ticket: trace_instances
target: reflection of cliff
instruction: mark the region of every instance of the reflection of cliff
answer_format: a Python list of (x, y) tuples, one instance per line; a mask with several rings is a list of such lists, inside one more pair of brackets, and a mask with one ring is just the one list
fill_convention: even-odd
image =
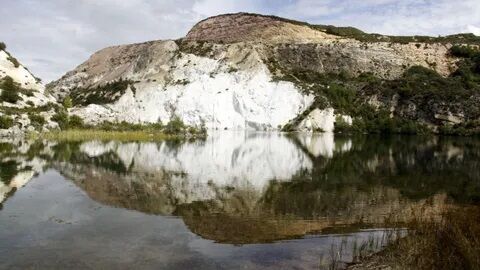
[[(267, 188), (271, 180), (288, 181), (295, 175), (302, 171), (310, 171), (312, 167), (312, 156), (322, 154), (331, 155), (337, 151), (333, 136), (329, 134), (314, 135), (310, 134), (302, 140), (312, 153), (302, 149), (294, 140), (281, 134), (273, 133), (245, 133), (223, 132), (210, 135), (206, 141), (199, 141), (180, 143), (165, 142), (159, 143), (111, 143), (91, 142), (79, 144), (61, 144), (56, 146), (57, 154), (56, 168), (71, 178), (96, 200), (125, 207), (153, 213), (171, 214), (167, 209), (151, 202), (161, 197), (167, 197), (159, 200), (165, 204), (183, 204), (199, 201), (215, 200), (219, 196), (230, 190), (249, 190), (260, 195)], [(110, 189), (119, 194), (107, 194)], [(133, 206), (130, 198), (135, 198), (136, 202)], [(349, 150), (340, 146), (343, 152)]]
[[(438, 195), (421, 201), (404, 201), (398, 198), (391, 198), (384, 203), (374, 203), (375, 197), (371, 197), (369, 203), (361, 200), (354, 202), (343, 202), (342, 209), (337, 215), (328, 217), (319, 217), (311, 219), (305, 219), (294, 214), (286, 215), (276, 215), (268, 214), (269, 210), (266, 205), (258, 204), (266, 212), (257, 216), (246, 215), (236, 212), (229, 212), (213, 211), (209, 206), (211, 202), (189, 205), (179, 211), (182, 218), (190, 230), (206, 239), (210, 239), (220, 243), (243, 244), (263, 243), (302, 237), (309, 234), (321, 234), (358, 232), (360, 229), (380, 227), (385, 228), (385, 221), (391, 221), (392, 226), (410, 220), (419, 213), (426, 214), (430, 216), (439, 214), (447, 202), (445, 196)], [(355, 215), (347, 215), (351, 211)], [(290, 202), (282, 202), (286, 205)]]
[[(94, 200), (111, 206), (131, 209), (147, 213), (180, 216), (191, 231), (205, 238), (218, 242), (240, 244), (269, 242), (300, 237), (307, 234), (318, 233), (331, 228), (344, 228), (355, 229), (372, 227), (393, 216), (401, 221), (408, 217), (410, 209), (419, 208), (425, 201), (416, 202), (403, 198), (397, 190), (380, 187), (372, 187), (368, 190), (359, 190), (355, 188), (343, 187), (335, 191), (323, 190), (307, 181), (291, 188), (287, 187), (289, 182), (271, 182), (265, 192), (260, 192), (254, 188), (230, 187), (217, 186), (213, 183), (191, 186), (185, 175), (176, 175), (163, 172), (152, 174), (135, 172), (124, 174), (118, 174), (107, 170), (81, 165), (76, 166), (64, 165), (59, 169)], [(430, 206), (437, 207), (442, 201), (438, 201)]]
[(33, 155), (33, 152), (38, 152), (40, 155), (40, 150), (43, 150), (45, 147), (44, 143), (36, 144), (16, 145), (8, 142), (0, 142), (0, 209), (2, 208), (2, 204), (7, 198), (11, 196), (20, 188), (24, 186), (38, 173), (42, 171), (45, 164), (44, 160)]
[[(268, 133), (227, 133), (223, 135), (214, 135), (205, 141), (178, 143), (105, 143), (95, 142), (21, 145), (22, 152), (2, 151), (2, 162), (15, 161), (14, 172), (9, 179), (20, 173), (39, 172), (41, 168), (25, 167), (38, 159), (55, 168), (81, 188), (93, 199), (104, 204), (153, 214), (181, 216), (190, 230), (205, 238), (228, 243), (256, 243), (287, 239), (332, 229), (372, 227), (393, 215), (400, 219), (407, 218), (412, 208), (418, 208), (434, 198), (428, 207), (433, 209), (446, 200), (437, 194), (447, 194), (449, 200), (464, 202), (480, 198), (479, 142), (474, 139), (461, 139), (402, 137), (367, 137), (335, 138), (329, 134), (311, 135), (297, 134), (291, 137)], [(2, 175), (10, 171), (2, 167)], [(18, 180), (11, 187), (20, 185)]]
[[(191, 230), (205, 238), (227, 243), (259, 243), (292, 238), (333, 228), (357, 228), (374, 226), (393, 216), (398, 219), (406, 219), (410, 214), (410, 210), (424, 205), (437, 194), (446, 193), (455, 199), (466, 188), (472, 190), (479, 182), (478, 172), (468, 170), (478, 165), (478, 152), (446, 139), (392, 137), (388, 138), (363, 137), (353, 138), (335, 138), (329, 135), (297, 135), (288, 138), (277, 134), (236, 134), (229, 136), (213, 136), (205, 142), (191, 142), (182, 144), (160, 143), (85, 143), (76, 146), (79, 151), (70, 157), (70, 161), (57, 163), (56, 167), (84, 190), (93, 199), (109, 205), (142, 211), (146, 213), (181, 216)], [(427, 205), (433, 210), (445, 201), (445, 197), (439, 197)], [(465, 139), (465, 144), (470, 145), (471, 141)], [(469, 192), (463, 199), (472, 197)], [(461, 172), (461, 177), (451, 178)], [(459, 182), (468, 185), (457, 186)]]

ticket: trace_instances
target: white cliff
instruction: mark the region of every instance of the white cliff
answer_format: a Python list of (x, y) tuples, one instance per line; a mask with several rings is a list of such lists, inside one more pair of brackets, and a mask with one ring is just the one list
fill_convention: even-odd
[(191, 55), (187, 55), (174, 62), (178, 68), (171, 72), (171, 80), (178, 83), (164, 85), (154, 84), (135, 85), (135, 93), (130, 89), (116, 102), (102, 106), (96, 105), (72, 109), (72, 113), (80, 116), (90, 123), (97, 123), (105, 120), (110, 121), (124, 121), (138, 123), (148, 122), (153, 123), (160, 121), (165, 124), (174, 116), (179, 116), (186, 124), (195, 126), (205, 123), (206, 127), (212, 129), (276, 129), (281, 127), (311, 105), (313, 97), (309, 95), (304, 95), (290, 82), (273, 82), (266, 67), (260, 66), (253, 72), (240, 71), (228, 72), (220, 61)]

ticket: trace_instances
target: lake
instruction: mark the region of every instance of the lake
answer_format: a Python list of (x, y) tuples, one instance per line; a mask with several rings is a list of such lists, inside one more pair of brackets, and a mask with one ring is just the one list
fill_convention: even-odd
[(360, 247), (378, 251), (392, 235), (405, 235), (400, 224), (420, 210), (433, 216), (443, 205), (480, 203), (480, 139), (455, 137), (382, 136), (335, 136), (331, 134), (292, 134), (224, 131), (211, 134), (206, 140), (151, 142), (99, 142), (7, 141), (0, 143), (0, 269), (323, 269), (335, 263), (342, 264), (351, 261)]

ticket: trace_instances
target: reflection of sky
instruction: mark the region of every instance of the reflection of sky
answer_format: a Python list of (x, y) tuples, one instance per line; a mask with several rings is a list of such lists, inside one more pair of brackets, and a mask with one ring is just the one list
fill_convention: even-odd
[(152, 269), (238, 269), (245, 266), (249, 269), (317, 269), (319, 258), (323, 255), (327, 258), (333, 243), (337, 244), (343, 239), (367, 239), (370, 233), (360, 233), (345, 237), (310, 237), (303, 239), (267, 244), (236, 246), (225, 244), (218, 244), (192, 234), (180, 219), (143, 214), (139, 212), (104, 206), (92, 200), (81, 190), (55, 172), (49, 171), (36, 179), (15, 194), (0, 212), (0, 269), (6, 269), (14, 267), (27, 268), (34, 266), (46, 269), (101, 269), (130, 269), (135, 268)]

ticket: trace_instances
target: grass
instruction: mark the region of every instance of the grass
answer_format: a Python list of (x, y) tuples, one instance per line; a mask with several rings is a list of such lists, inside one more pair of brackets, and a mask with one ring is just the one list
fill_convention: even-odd
[(439, 216), (427, 217), (417, 216), (407, 223), (409, 233), (406, 237), (392, 241), (385, 250), (369, 257), (364, 257), (362, 263), (358, 265), (354, 265), (351, 269), (362, 269), (365, 265), (388, 266), (392, 269), (443, 269), (447, 270), (452, 269), (480, 269), (480, 219), (480, 206), (476, 205), (467, 205), (469, 206), (444, 207), (440, 212)]
[(44, 139), (60, 141), (69, 141), (73, 142), (78, 141), (85, 141), (92, 140), (109, 141), (113, 140), (118, 141), (159, 141), (169, 139), (175, 139), (179, 138), (179, 135), (171, 135), (158, 131), (111, 131), (88, 129), (70, 129), (72, 130), (55, 131), (37, 134), (33, 134), (30, 136), (34, 139), (40, 138)]
[(172, 118), (170, 122), (166, 125), (160, 123), (144, 124), (133, 124), (125, 122), (116, 123), (108, 122), (104, 122), (95, 126), (89, 125), (85, 125), (79, 116), (67, 116), (67, 120), (68, 124), (65, 129), (57, 131), (53, 131), (37, 134), (29, 135), (34, 139), (39, 137), (45, 139), (61, 141), (74, 141), (97, 140), (108, 141), (112, 140), (121, 141), (159, 141), (169, 139), (198, 139), (205, 138), (207, 134), (206, 130), (203, 125), (199, 127), (186, 126), (181, 119), (177, 117)]

